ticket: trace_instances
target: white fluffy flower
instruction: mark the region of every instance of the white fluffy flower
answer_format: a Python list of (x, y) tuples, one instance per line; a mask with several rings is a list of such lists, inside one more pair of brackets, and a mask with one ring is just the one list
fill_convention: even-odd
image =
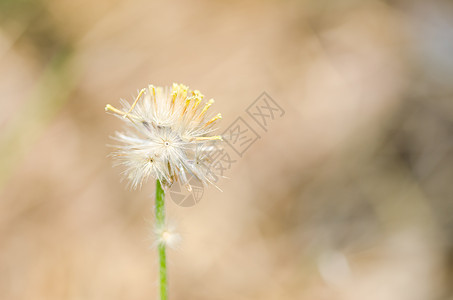
[(123, 101), (121, 110), (107, 104), (105, 109), (119, 117), (127, 123), (128, 129), (124, 133), (117, 132), (113, 138), (121, 143), (113, 154), (119, 164), (125, 167), (124, 176), (128, 178), (132, 188), (140, 186), (151, 176), (159, 180), (165, 185), (169, 186), (178, 179), (191, 191), (189, 183), (190, 175), (194, 176), (204, 184), (213, 183), (217, 178), (212, 169), (212, 154), (218, 150), (217, 144), (222, 141), (221, 136), (213, 135), (214, 125), (217, 120), (221, 119), (221, 115), (209, 116), (208, 110), (215, 100), (204, 101), (201, 93), (196, 90), (192, 91), (182, 84), (173, 84), (172, 90), (152, 86), (142, 89), (133, 104)]
[(154, 230), (154, 241), (155, 239), (153, 246), (158, 246), (156, 245), (162, 244), (171, 248), (176, 249), (177, 249), (180, 244), (182, 240), (182, 238), (180, 234), (175, 230), (176, 226), (172, 224), (160, 227), (156, 227)]

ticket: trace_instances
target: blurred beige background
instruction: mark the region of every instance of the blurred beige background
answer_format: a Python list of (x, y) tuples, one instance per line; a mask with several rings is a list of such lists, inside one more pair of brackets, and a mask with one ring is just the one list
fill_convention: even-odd
[[(104, 113), (105, 103), (118, 104), (120, 97), (131, 101), (139, 89), (150, 83), (163, 86), (179, 81), (217, 100), (213, 109), (222, 112), (221, 132), (241, 115), (262, 137), (233, 165), (219, 185), (223, 192), (209, 187), (199, 204), (184, 209), (167, 199), (168, 216), (184, 238), (178, 249), (169, 251), (170, 299), (377, 299), (396, 300), (453, 299), (453, 5), (451, 1), (361, 1), (357, 0), (249, 1), (135, 1), (0, 0), (0, 299), (69, 299), (157, 299), (156, 251), (151, 247), (153, 182), (139, 191), (128, 191), (118, 168), (112, 168), (108, 153), (109, 135), (122, 127), (118, 120)], [(263, 130), (246, 114), (246, 109), (264, 90), (287, 112)]]

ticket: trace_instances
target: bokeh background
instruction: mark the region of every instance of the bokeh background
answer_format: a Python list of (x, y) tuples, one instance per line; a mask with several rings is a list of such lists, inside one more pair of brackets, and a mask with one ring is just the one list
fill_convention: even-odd
[[(233, 165), (219, 185), (223, 192), (210, 187), (196, 206), (182, 207), (167, 199), (168, 216), (184, 238), (177, 249), (169, 251), (170, 299), (377, 299), (396, 300), (453, 299), (453, 2), (437, 0), (377, 1), (369, 0), (234, 1), (56, 0), (0, 0), (0, 299), (72, 300), (81, 299), (157, 299), (156, 250), (152, 248), (153, 182), (138, 191), (129, 191), (108, 156), (109, 135), (121, 127), (120, 121), (104, 113), (104, 104), (118, 105), (120, 97), (132, 101), (138, 90), (150, 83), (163, 86), (179, 81), (216, 99), (214, 110), (222, 112), (221, 132), (241, 115), (262, 137)], [(272, 121), (265, 131), (247, 118), (246, 109), (265, 90), (285, 111), (285, 115)]]

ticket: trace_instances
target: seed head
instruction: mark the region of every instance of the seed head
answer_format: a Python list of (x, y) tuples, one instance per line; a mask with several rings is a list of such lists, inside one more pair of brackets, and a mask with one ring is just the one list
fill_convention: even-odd
[(122, 109), (118, 109), (109, 104), (105, 107), (106, 111), (117, 116), (127, 124), (125, 132), (117, 132), (113, 139), (122, 144), (114, 146), (117, 150), (112, 153), (118, 164), (125, 166), (124, 175), (129, 180), (130, 186), (134, 189), (146, 182), (150, 176), (161, 181), (161, 183), (168, 187), (178, 180), (190, 190), (189, 179), (192, 174), (205, 185), (217, 181), (212, 166), (212, 154), (218, 150), (222, 137), (214, 134), (216, 121), (221, 119), (221, 113), (213, 116), (207, 113), (214, 100), (205, 101), (202, 94), (196, 90), (189, 90), (187, 86), (180, 84), (173, 84), (172, 89), (150, 86), (141, 90), (132, 104), (122, 100)]

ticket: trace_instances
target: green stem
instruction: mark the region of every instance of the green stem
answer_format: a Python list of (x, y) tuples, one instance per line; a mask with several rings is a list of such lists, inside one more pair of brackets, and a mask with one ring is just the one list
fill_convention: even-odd
[[(159, 241), (158, 248), (159, 259), (160, 291), (160, 300), (167, 300), (167, 279), (166, 256), (166, 250), (165, 243)], [(156, 222), (156, 226), (159, 230), (163, 230), (165, 227), (165, 205), (164, 200), (165, 194), (163, 189), (159, 180), (156, 180), (156, 197), (155, 206)]]

